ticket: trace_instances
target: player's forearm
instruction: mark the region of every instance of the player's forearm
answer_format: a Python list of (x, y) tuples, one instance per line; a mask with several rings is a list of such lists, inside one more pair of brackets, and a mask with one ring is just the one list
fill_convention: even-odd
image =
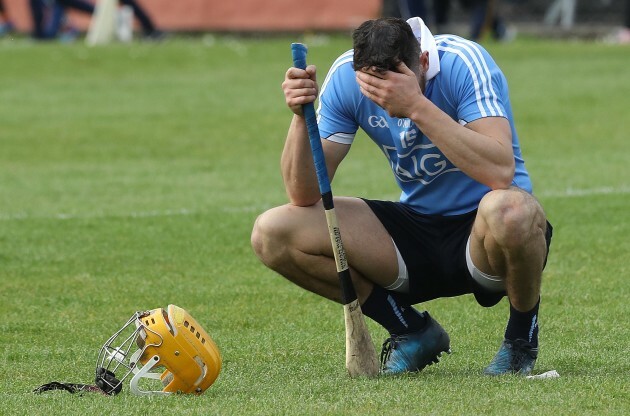
[(411, 119), (422, 131), (442, 152), (453, 164), (473, 179), (493, 189), (509, 187), (513, 180), (515, 165), (511, 141), (509, 129), (492, 135), (505, 137), (493, 137), (462, 126), (428, 100), (423, 97), (410, 115)]
[(287, 194), (291, 203), (300, 206), (309, 206), (315, 204), (321, 197), (316, 175), (305, 121), (303, 117), (294, 115), (287, 136), (281, 159), (281, 169), (284, 183)]

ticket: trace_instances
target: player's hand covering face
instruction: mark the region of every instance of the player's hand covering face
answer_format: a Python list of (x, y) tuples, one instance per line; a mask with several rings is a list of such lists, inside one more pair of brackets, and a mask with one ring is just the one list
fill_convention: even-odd
[(418, 98), (423, 94), (416, 74), (412, 71), (401, 61), (396, 68), (397, 72), (391, 71), (384, 71), (376, 67), (362, 68), (356, 72), (356, 78), (361, 91), (364, 95), (387, 111), (389, 115), (393, 117), (406, 118), (413, 112), (414, 105), (418, 103)]

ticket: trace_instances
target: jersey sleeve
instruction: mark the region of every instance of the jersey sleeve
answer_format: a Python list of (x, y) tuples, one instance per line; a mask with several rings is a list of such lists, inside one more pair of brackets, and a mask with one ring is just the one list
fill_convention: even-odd
[(331, 68), (321, 88), (317, 113), (318, 124), (321, 138), (344, 144), (352, 144), (358, 128), (355, 113), (356, 104), (358, 99), (357, 92), (360, 94), (352, 65), (352, 53), (347, 53), (338, 58)]
[(475, 120), (486, 117), (507, 117), (506, 105), (505, 100), (507, 96), (507, 84), (504, 76), (492, 58), (478, 45), (471, 42), (457, 49), (453, 49), (447, 58), (448, 62), (444, 62), (441, 66), (451, 72), (449, 90), (451, 102), (455, 104), (458, 121), (464, 125)]

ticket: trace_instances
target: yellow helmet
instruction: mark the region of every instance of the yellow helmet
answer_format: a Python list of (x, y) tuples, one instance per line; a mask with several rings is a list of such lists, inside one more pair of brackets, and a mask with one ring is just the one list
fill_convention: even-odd
[[(121, 391), (123, 382), (131, 375), (130, 388), (133, 394), (155, 394), (188, 393), (201, 394), (214, 383), (219, 374), (222, 362), (220, 352), (212, 339), (199, 323), (184, 309), (170, 304), (167, 309), (159, 308), (142, 312), (136, 312), (123, 327), (112, 336), (102, 347), (99, 354), (96, 371), (96, 383), (106, 394), (116, 394)], [(114, 374), (122, 368), (126, 373), (119, 379)], [(157, 391), (156, 386), (162, 387)]]

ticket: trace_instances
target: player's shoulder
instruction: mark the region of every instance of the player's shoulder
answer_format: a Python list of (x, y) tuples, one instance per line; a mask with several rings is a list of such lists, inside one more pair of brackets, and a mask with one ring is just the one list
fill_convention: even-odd
[[(354, 80), (353, 54), (353, 50), (351, 49), (340, 55), (332, 64), (327, 74), (322, 86), (325, 90), (326, 87), (331, 81), (333, 79), (341, 80), (345, 78), (349, 80)], [(344, 81), (341, 85), (345, 84), (345, 79)]]
[(353, 49), (349, 49), (343, 53), (334, 61), (333, 66), (338, 65), (342, 65), (352, 63), (354, 54), (354, 50)]
[(439, 35), (435, 37), (440, 63), (440, 74), (443, 81), (447, 80), (452, 83), (476, 83), (480, 80), (489, 79), (495, 74), (500, 74), (501, 70), (491, 56), (484, 47), (473, 41), (454, 35)]
[(338, 72), (345, 73), (350, 72), (354, 72), (353, 62), (353, 58), (354, 52), (352, 48), (339, 56), (332, 64), (329, 71), (329, 75)]
[(485, 48), (481, 45), (473, 41), (456, 35), (445, 34), (435, 36), (436, 44), (441, 63), (466, 65), (466, 64), (483, 62), (494, 65), (494, 62)]

